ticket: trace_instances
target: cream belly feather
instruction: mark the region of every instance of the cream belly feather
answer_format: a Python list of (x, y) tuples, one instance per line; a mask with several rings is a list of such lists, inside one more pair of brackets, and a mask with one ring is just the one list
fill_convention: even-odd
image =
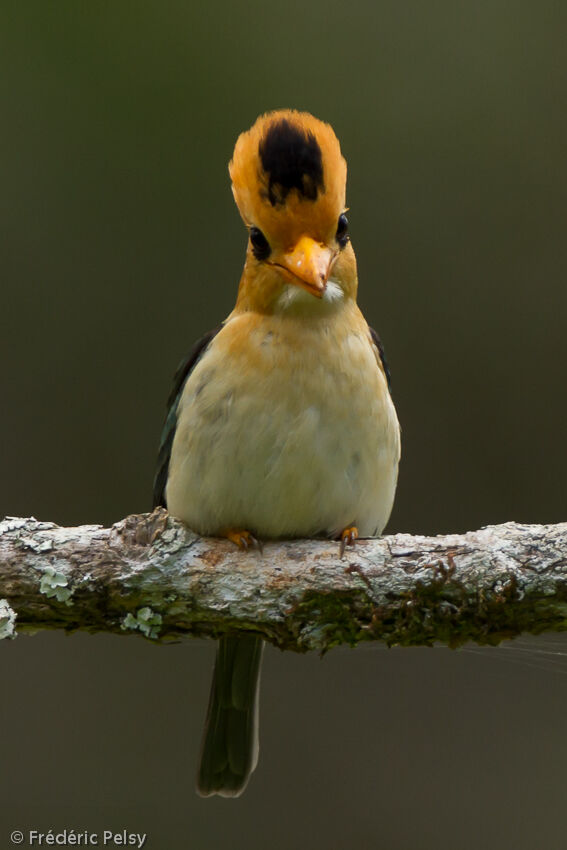
[(380, 535), (389, 517), (396, 487), (400, 446), (399, 425), (384, 375), (361, 314), (354, 303), (350, 309), (337, 311), (328, 316), (302, 320), (245, 313), (230, 317), (190, 374), (179, 402), (177, 427), (172, 447), (166, 495), (169, 510), (200, 534), (217, 535), (230, 528), (247, 529), (262, 539), (286, 537), (334, 536), (350, 525), (357, 525), (360, 536)]

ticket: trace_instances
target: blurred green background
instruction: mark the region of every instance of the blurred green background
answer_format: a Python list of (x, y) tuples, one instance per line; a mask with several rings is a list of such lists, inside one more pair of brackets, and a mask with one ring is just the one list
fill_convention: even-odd
[[(235, 139), (264, 110), (285, 106), (308, 110), (333, 124), (349, 164), (348, 199), (363, 310), (385, 342), (404, 440), (398, 495), (389, 530), (433, 534), (506, 521), (555, 522), (566, 519), (567, 205), (567, 5), (556, 2), (392, 2), (231, 3), (143, 2), (85, 3), (6, 0), (0, 8), (1, 193), (0, 264), (3, 381), (0, 514), (31, 515), (65, 524), (107, 523), (149, 507), (156, 448), (172, 372), (195, 339), (231, 311), (247, 239), (230, 194), (227, 166)], [(235, 802), (196, 798), (193, 783), (214, 645), (196, 641), (159, 649), (138, 639), (44, 634), (1, 646), (3, 765), (0, 847), (14, 828), (125, 828), (149, 833), (148, 848), (375, 848), (563, 848), (564, 842), (566, 643), (524, 643), (512, 651), (336, 650), (323, 660), (269, 651), (265, 660), (261, 708), (261, 762), (245, 796)], [(557, 664), (545, 670), (539, 660), (551, 657)]]

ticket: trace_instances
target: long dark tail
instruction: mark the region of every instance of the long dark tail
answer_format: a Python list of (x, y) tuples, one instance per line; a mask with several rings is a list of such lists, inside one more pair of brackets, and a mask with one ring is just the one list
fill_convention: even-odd
[(227, 797), (238, 796), (243, 792), (258, 760), (258, 695), (263, 642), (259, 637), (222, 637), (218, 646), (203, 739), (199, 771), (197, 781), (197, 791), (202, 796), (217, 794)]

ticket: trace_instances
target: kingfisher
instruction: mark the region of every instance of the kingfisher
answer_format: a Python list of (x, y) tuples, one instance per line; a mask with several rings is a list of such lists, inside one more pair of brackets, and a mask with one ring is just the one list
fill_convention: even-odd
[[(357, 265), (349, 234), (345, 202), (347, 165), (332, 127), (304, 111), (278, 110), (263, 115), (237, 139), (229, 170), (234, 198), (248, 233), (247, 252), (234, 309), (220, 325), (199, 340), (176, 372), (161, 441), (154, 487), (154, 506), (162, 506), (200, 535), (228, 538), (242, 549), (261, 548), (263, 541), (296, 538), (338, 539), (341, 553), (359, 537), (380, 536), (390, 516), (396, 488), (400, 455), (400, 428), (390, 392), (390, 375), (379, 336), (368, 324), (357, 304)], [(263, 641), (258, 637), (234, 633), (219, 639), (197, 781), (198, 794), (237, 797), (243, 791), (258, 760), (258, 692)]]

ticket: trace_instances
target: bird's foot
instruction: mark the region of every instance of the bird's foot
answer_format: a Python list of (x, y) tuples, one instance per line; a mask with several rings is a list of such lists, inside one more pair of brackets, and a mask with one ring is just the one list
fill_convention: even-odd
[(358, 537), (358, 531), (357, 526), (353, 525), (345, 528), (342, 532), (340, 536), (340, 557), (343, 557), (347, 545), (350, 546), (354, 546), (355, 542)]
[(249, 531), (241, 529), (229, 529), (224, 532), (224, 536), (236, 544), (239, 548), (244, 550), (253, 549), (258, 549), (262, 553), (263, 549), (261, 541), (254, 537)]

